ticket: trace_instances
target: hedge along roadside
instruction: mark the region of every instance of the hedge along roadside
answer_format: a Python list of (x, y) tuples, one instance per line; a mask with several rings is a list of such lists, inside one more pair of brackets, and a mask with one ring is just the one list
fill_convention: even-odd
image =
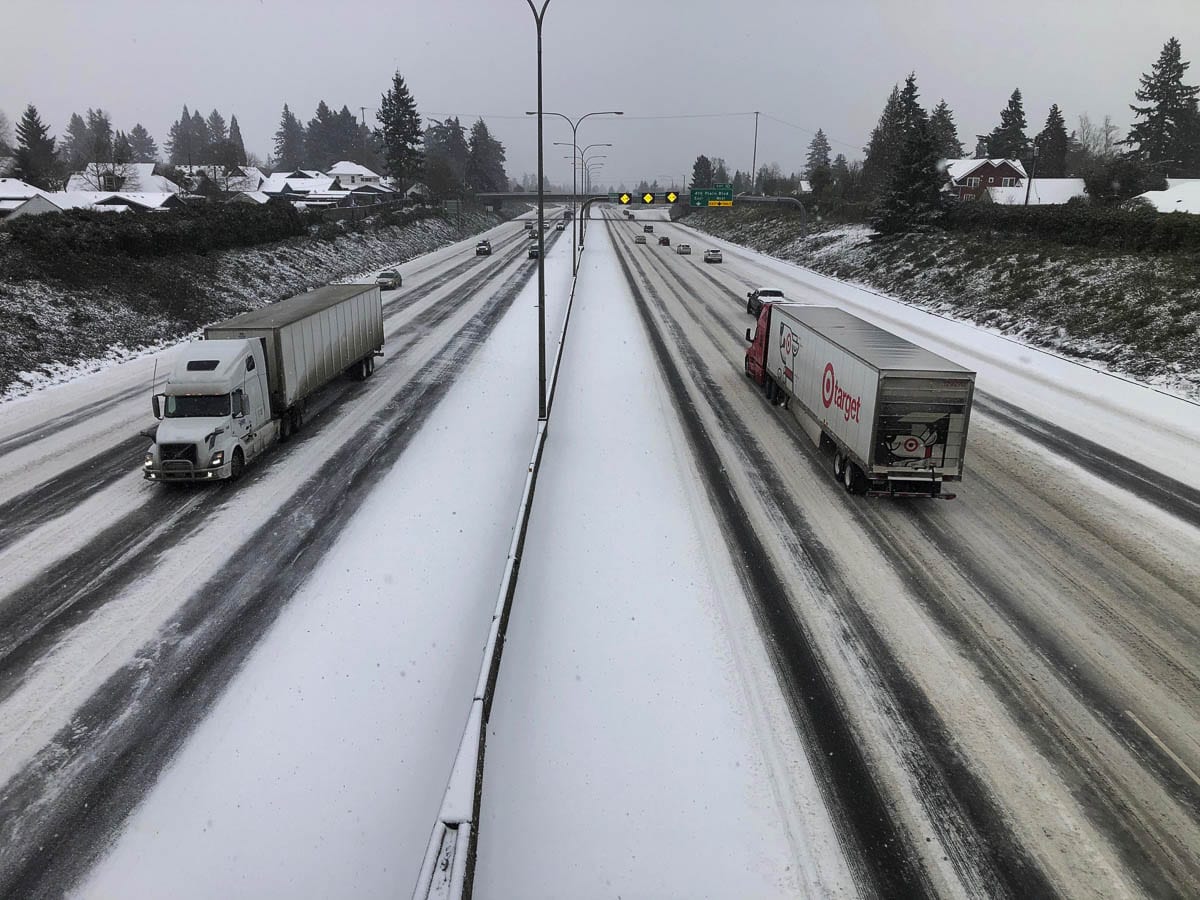
[(547, 418), (539, 422), (511, 543), (474, 694), (464, 732), (412, 896), (414, 900), (430, 900), (435, 897), (464, 900), (472, 896), (482, 792), (486, 727), (491, 711), (509, 616), (516, 587), (533, 500), (556, 390), (578, 279), (577, 273), (573, 279), (547, 389)]

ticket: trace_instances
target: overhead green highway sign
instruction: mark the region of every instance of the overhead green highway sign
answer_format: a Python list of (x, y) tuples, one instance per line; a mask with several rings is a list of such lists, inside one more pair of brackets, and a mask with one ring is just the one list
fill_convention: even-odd
[[(731, 186), (723, 186), (719, 187), (692, 189), (690, 193), (690, 206), (704, 207), (712, 205), (732, 206), (733, 195)], [(722, 201), (715, 205), (713, 201)]]

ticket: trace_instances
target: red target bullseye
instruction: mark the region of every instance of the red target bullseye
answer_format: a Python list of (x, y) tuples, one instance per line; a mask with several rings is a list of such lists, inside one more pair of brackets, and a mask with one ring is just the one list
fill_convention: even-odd
[(822, 399), (823, 405), (827, 408), (831, 406), (834, 398), (836, 380), (832, 363), (827, 363), (822, 378)]
[(916, 452), (920, 446), (920, 441), (914, 437), (906, 437), (902, 443), (903, 450), (906, 452)]

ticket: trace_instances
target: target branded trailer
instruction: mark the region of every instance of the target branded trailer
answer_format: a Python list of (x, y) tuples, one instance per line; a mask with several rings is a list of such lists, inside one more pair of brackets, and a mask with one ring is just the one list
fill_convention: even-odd
[(765, 390), (769, 400), (789, 407), (816, 444), (832, 450), (834, 474), (852, 494), (954, 498), (942, 489), (945, 482), (961, 481), (975, 373), (838, 308), (778, 302), (762, 304), (754, 334), (747, 330), (746, 373)]

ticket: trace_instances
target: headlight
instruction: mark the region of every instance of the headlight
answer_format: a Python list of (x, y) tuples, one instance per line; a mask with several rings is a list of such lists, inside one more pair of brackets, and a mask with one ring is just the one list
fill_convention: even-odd
[(223, 465), (224, 457), (224, 451), (219, 451), (214, 453), (210, 461), (210, 467), (214, 468)]
[(154, 457), (153, 453), (149, 451), (145, 453), (144, 460), (144, 468), (151, 468), (154, 464)]

